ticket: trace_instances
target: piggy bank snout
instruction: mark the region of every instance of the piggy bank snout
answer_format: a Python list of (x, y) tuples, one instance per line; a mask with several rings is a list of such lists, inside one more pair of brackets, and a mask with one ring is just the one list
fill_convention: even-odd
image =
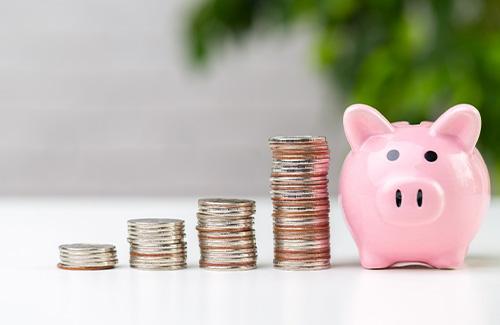
[(435, 181), (430, 179), (408, 178), (396, 179), (384, 183), (378, 191), (376, 200), (378, 209), (381, 217), (387, 223), (402, 226), (408, 226), (429, 223), (437, 219), (441, 214), (445, 203), (444, 193), (442, 187)]

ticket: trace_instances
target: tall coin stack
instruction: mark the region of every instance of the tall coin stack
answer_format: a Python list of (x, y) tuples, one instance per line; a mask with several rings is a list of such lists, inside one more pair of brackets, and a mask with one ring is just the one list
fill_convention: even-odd
[(58, 265), (59, 268), (69, 270), (101, 270), (114, 268), (118, 261), (116, 253), (116, 249), (114, 245), (102, 244), (86, 244), (79, 243), (75, 244), (65, 244), (59, 246), (60, 256), (60, 262)]
[(146, 219), (133, 219), (128, 221), (128, 241), (130, 244), (130, 266), (136, 268), (143, 269), (172, 270), (186, 268), (186, 249), (184, 221), (179, 219), (153, 218)]
[(199, 209), (197, 214), (198, 222), (197, 228), (199, 236), (199, 241), (201, 256), (199, 264), (201, 268), (229, 270), (227, 269), (242, 270), (252, 269), (256, 267), (257, 251), (256, 253), (255, 235), (253, 226), (254, 222), (253, 214), (255, 213), (255, 202), (251, 200), (229, 199), (201, 199), (198, 201)]
[(271, 193), (273, 205), (274, 237), (274, 267), (292, 270), (314, 270), (330, 268), (329, 196), (328, 189), (329, 148), (325, 137), (309, 136), (279, 136), (268, 139), (272, 153), (273, 161), (271, 179)]

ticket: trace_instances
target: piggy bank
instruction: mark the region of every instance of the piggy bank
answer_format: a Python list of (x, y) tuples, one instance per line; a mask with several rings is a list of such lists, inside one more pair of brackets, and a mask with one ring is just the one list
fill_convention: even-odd
[(475, 147), (480, 133), (481, 121), (479, 111), (470, 105), (463, 104), (452, 107), (434, 122), (422, 122), (417, 125), (401, 122), (391, 123), (373, 107), (356, 103), (346, 109), (343, 120), (345, 133), (352, 150), (345, 159), (341, 172), (339, 200), (351, 232), (358, 248), (362, 266), (371, 269), (385, 268), (401, 263), (422, 263), (435, 268), (453, 269), (463, 265), (469, 244), (477, 232), (490, 201), (490, 183), (487, 168), (479, 152)]

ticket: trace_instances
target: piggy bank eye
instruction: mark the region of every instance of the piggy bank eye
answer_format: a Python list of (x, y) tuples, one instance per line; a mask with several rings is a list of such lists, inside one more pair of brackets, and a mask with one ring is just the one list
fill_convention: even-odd
[(394, 161), (398, 159), (400, 154), (398, 150), (392, 149), (394, 150), (390, 150), (387, 154), (387, 159), (390, 161)]
[(436, 152), (432, 151), (427, 151), (424, 156), (427, 161), (432, 162), (436, 161), (438, 158), (438, 156)]

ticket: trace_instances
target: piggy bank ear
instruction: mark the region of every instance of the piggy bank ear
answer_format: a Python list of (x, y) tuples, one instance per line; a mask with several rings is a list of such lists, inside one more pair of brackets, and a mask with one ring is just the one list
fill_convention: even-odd
[(475, 147), (479, 137), (481, 128), (481, 119), (480, 114), (476, 108), (467, 104), (461, 104), (454, 106), (441, 115), (430, 128), (431, 135), (442, 135), (456, 138), (463, 147), (468, 152), (472, 151)]
[(375, 109), (367, 105), (361, 104), (355, 104), (348, 107), (345, 111), (343, 121), (345, 134), (350, 145), (353, 151), (358, 150), (365, 141), (371, 136), (392, 133), (394, 129), (390, 122), (379, 112)]

